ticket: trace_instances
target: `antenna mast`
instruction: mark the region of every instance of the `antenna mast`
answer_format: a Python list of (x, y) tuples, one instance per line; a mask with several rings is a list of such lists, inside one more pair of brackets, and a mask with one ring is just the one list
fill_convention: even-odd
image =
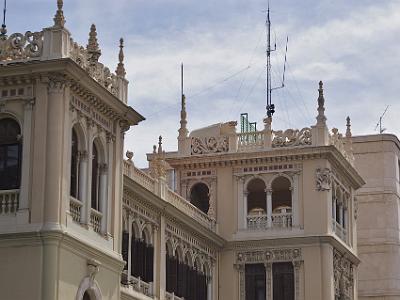
[(271, 118), (275, 111), (275, 106), (272, 102), (272, 91), (283, 88), (285, 85), (285, 77), (287, 58), (288, 42), (288, 38), (287, 36), (286, 45), (283, 72), (281, 85), (277, 87), (272, 88), (272, 77), (271, 56), (271, 52), (276, 51), (277, 47), (276, 46), (276, 40), (273, 49), (271, 46), (271, 25), (270, 14), (269, 1), (268, 3), (267, 18), (266, 22), (267, 32), (267, 47), (266, 54), (267, 52), (266, 73), (266, 99), (267, 117)]
[(382, 134), (386, 129), (387, 128), (382, 128), (382, 120), (389, 107), (389, 104), (385, 109), (383, 113), (380, 117), (378, 122), (375, 128), (375, 131), (379, 126), (379, 133)]
[(3, 36), (5, 36), (7, 32), (6, 25), (6, 18), (7, 4), (7, 0), (4, 0), (3, 17), (3, 22), (1, 28), (0, 34)]

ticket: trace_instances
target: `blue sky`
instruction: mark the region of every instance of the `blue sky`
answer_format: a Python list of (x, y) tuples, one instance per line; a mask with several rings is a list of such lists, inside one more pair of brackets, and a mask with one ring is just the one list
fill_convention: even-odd
[[(146, 121), (130, 130), (126, 136), (126, 148), (134, 151), (136, 165), (146, 167), (145, 153), (150, 152), (159, 135), (164, 136), (164, 149), (175, 150), (177, 146), (177, 130), (179, 126), (180, 78), (180, 62), (185, 64), (185, 92), (187, 96), (188, 126), (190, 130), (216, 123), (239, 119), (240, 112), (248, 112), (251, 120), (256, 121), (261, 128), (265, 111), (265, 13), (268, 0), (213, 0), (191, 1), (185, 0), (64, 0), (64, 13), (67, 21), (66, 26), (79, 44), (86, 45), (91, 22), (97, 25), (99, 42), (102, 49), (101, 61), (114, 70), (117, 63), (119, 37), (124, 37), (126, 41), (125, 54), (128, 79), (130, 83), (129, 104), (146, 117)], [(400, 1), (386, 0), (321, 0), (317, 1), (271, 0), (271, 16), (279, 50), (273, 56), (273, 79), (278, 85), (281, 75), (286, 35), (289, 36), (288, 64), (286, 88), (273, 94), (273, 101), (277, 107), (273, 122), (274, 129), (301, 128), (315, 124), (318, 81), (323, 80), (325, 84), (326, 112), (329, 126), (344, 131), (346, 115), (351, 116), (353, 134), (367, 134), (376, 133), (375, 126), (386, 106), (390, 106), (383, 123), (388, 132), (400, 135), (399, 117), (400, 73)], [(57, 0), (8, 0), (7, 24), (9, 32), (36, 31), (52, 24)]]

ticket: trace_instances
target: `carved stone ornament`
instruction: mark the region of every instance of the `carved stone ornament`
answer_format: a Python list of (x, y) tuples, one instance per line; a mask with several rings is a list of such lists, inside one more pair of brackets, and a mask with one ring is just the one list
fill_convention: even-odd
[(327, 168), (321, 169), (322, 168), (318, 168), (316, 171), (316, 187), (317, 191), (329, 191), (331, 188), (332, 177), (331, 176), (331, 170)]
[(339, 299), (353, 300), (354, 288), (354, 266), (352, 262), (347, 258), (343, 256), (340, 252), (334, 249), (333, 258), (334, 278), (334, 282), (335, 296)]
[(191, 142), (191, 154), (194, 155), (213, 153), (229, 152), (229, 141), (228, 137), (224, 136), (222, 137), (208, 137), (202, 138), (196, 137), (192, 137)]
[(1, 63), (7, 63), (13, 60), (27, 59), (38, 58), (42, 55), (43, 45), (43, 32), (34, 32), (28, 31), (24, 34), (20, 33), (16, 33), (12, 34), (8, 37), (0, 38), (0, 59)]
[(258, 263), (277, 262), (294, 261), (298, 261), (302, 260), (302, 254), (300, 248), (282, 248), (278, 249), (259, 250), (238, 252), (236, 256), (236, 264)]
[(307, 145), (311, 145), (312, 141), (312, 136), (311, 129), (306, 127), (300, 130), (296, 129), (288, 129), (283, 132), (282, 130), (278, 131), (273, 131), (274, 137), (272, 141), (272, 148), (287, 147), (302, 146)]

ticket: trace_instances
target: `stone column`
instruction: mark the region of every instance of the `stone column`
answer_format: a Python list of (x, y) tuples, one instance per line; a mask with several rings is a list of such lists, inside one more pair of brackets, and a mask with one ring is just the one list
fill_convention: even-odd
[(51, 300), (58, 299), (58, 287), (59, 275), (58, 271), (59, 255), (59, 244), (58, 237), (54, 236), (54, 237), (48, 235), (43, 237), (43, 258), (42, 285), (42, 300)]
[(128, 263), (127, 261), (128, 267), (128, 272), (127, 279), (128, 283), (130, 282), (132, 269), (131, 268), (131, 263), (132, 259), (131, 255), (132, 255), (131, 251), (132, 233), (132, 217), (130, 213), (129, 212), (128, 219), (128, 230), (129, 234), (128, 245)]
[(158, 273), (160, 277), (160, 286), (159, 290), (160, 292), (159, 299), (161, 300), (165, 300), (166, 284), (166, 250), (166, 239), (165, 235), (166, 225), (165, 216), (161, 215), (160, 224), (160, 248), (158, 254), (156, 254), (160, 256), (159, 260), (160, 264), (159, 265), (159, 269)]
[(343, 202), (340, 202), (339, 205), (339, 223), (343, 228)]
[(300, 225), (300, 219), (299, 221), (300, 215), (300, 209), (299, 200), (300, 202), (299, 195), (299, 175), (294, 173), (293, 178), (293, 186), (291, 187), (292, 203), (292, 226), (295, 227), (299, 227)]
[(207, 299), (205, 300), (212, 300), (212, 278), (210, 274), (210, 277), (207, 277)]
[(236, 188), (237, 208), (237, 224), (238, 230), (241, 230), (245, 228), (245, 224), (243, 221), (244, 209), (244, 205), (242, 202), (244, 198), (243, 189), (244, 182), (243, 177), (235, 177)]
[(81, 223), (86, 224), (88, 223), (86, 211), (88, 209), (87, 204), (86, 198), (88, 186), (87, 176), (88, 172), (88, 155), (87, 151), (80, 151), (79, 156), (80, 161), (79, 166), (79, 189), (78, 187), (79, 195), (79, 199), (82, 203), (81, 216)]
[(59, 228), (61, 220), (60, 219), (60, 212), (62, 196), (63, 168), (63, 161), (64, 151), (63, 147), (64, 107), (64, 100), (65, 82), (61, 79), (53, 78), (49, 80), (48, 89), (48, 103), (47, 126), (46, 165), (45, 188), (44, 220), (46, 229), (52, 229)]
[(109, 206), (108, 195), (108, 168), (107, 164), (104, 164), (100, 166), (99, 195), (99, 210), (102, 214), (101, 225), (101, 232), (104, 236), (107, 232), (107, 218)]
[(295, 300), (302, 300), (301, 293), (302, 286), (301, 277), (301, 261), (295, 261), (293, 262), (294, 270), (294, 280), (295, 296)]
[(244, 191), (243, 194), (243, 214), (241, 218), (243, 221), (243, 228), (245, 229), (247, 228), (247, 224), (248, 208), (248, 191)]
[(24, 106), (24, 119), (22, 132), (23, 132), (22, 139), (23, 137), (22, 150), (22, 158), (21, 179), (20, 196), (19, 200), (18, 217), (18, 223), (29, 223), (29, 196), (30, 184), (29, 182), (31, 166), (31, 149), (32, 111), (34, 103), (34, 100), (29, 100)]
[(153, 241), (152, 239), (153, 249), (153, 254), (154, 252), (153, 259), (153, 277), (152, 290), (152, 294), (156, 296), (160, 296), (158, 295), (159, 287), (158, 289), (159, 283), (159, 278), (157, 277), (158, 267), (158, 266), (160, 262), (160, 257), (156, 254), (160, 252), (160, 245), (158, 235), (158, 229), (154, 224), (152, 227), (152, 233)]
[(112, 205), (114, 202), (113, 196), (114, 180), (114, 168), (113, 170), (114, 162), (113, 156), (114, 154), (114, 139), (111, 135), (107, 135), (106, 140), (107, 141), (108, 157), (107, 162), (108, 160), (108, 172), (107, 183), (108, 187), (107, 192), (107, 200), (108, 204), (107, 217), (107, 236), (110, 236), (111, 228), (111, 221), (110, 223), (111, 217)]
[(272, 287), (273, 289), (272, 274), (272, 263), (270, 262), (264, 264), (266, 273), (266, 300), (273, 300)]
[(241, 264), (239, 265), (235, 265), (236, 268), (238, 272), (239, 282), (239, 300), (246, 300), (245, 297), (245, 265)]
[(333, 249), (331, 245), (327, 244), (323, 244), (321, 247), (321, 267), (322, 265), (321, 272), (322, 272), (321, 277), (322, 286), (321, 289), (321, 299), (334, 299), (334, 282), (333, 277), (334, 273), (333, 264)]
[(268, 228), (271, 228), (273, 226), (272, 221), (272, 189), (266, 189), (266, 205), (267, 213), (267, 222)]
[(84, 198), (85, 212), (85, 218), (84, 216), (85, 223), (88, 227), (90, 225), (91, 205), (92, 182), (92, 180), (96, 180), (96, 178), (92, 178), (92, 172), (93, 150), (93, 125), (91, 120), (87, 118), (87, 127), (88, 137), (87, 144), (88, 154), (87, 175), (87, 182), (86, 197)]

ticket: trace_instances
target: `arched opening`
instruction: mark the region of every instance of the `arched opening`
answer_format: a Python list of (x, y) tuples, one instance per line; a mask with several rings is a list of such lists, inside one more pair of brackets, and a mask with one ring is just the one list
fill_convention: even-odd
[(91, 208), (97, 210), (99, 210), (99, 167), (100, 166), (99, 161), (99, 153), (98, 148), (95, 142), (93, 142), (92, 147), (92, 173), (91, 194)]
[(289, 179), (283, 176), (279, 176), (273, 181), (271, 186), (272, 190), (272, 227), (292, 227), (292, 200), (291, 183)]
[(190, 194), (190, 203), (197, 207), (199, 209), (206, 214), (208, 213), (209, 207), (209, 202), (210, 198), (209, 193), (209, 189), (207, 185), (203, 183), (196, 183), (192, 188)]
[(21, 130), (19, 124), (13, 119), (9, 118), (5, 118), (0, 120), (0, 190), (7, 190), (18, 189), (20, 188), (21, 174), (22, 152), (21, 135)]
[(72, 128), (71, 149), (71, 164), (70, 185), (70, 195), (78, 200), (79, 196), (79, 190), (78, 192), (79, 186), (79, 153), (78, 136), (75, 129), (73, 128)]
[(88, 292), (89, 291), (85, 291), (84, 295), (83, 296), (83, 300), (91, 300), (91, 298)]
[(247, 200), (247, 211), (248, 215), (265, 215), (267, 210), (266, 203), (266, 190), (265, 192), (266, 187), (265, 183), (262, 179), (258, 178), (255, 178), (250, 181), (247, 186), (247, 193), (248, 191)]
[(272, 213), (282, 213), (291, 212), (292, 204), (292, 200), (291, 185), (290, 181), (286, 177), (280, 176), (275, 179), (272, 183), (271, 188), (272, 186)]

